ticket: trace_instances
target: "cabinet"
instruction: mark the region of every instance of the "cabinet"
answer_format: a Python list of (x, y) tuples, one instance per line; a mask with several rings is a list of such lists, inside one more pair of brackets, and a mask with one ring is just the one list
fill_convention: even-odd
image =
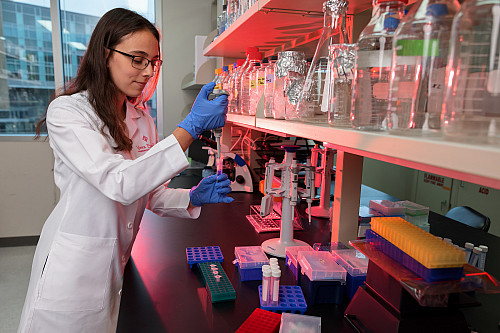
[[(476, 145), (446, 141), (441, 138), (409, 137), (396, 136), (385, 133), (363, 132), (350, 129), (332, 128), (328, 124), (315, 125), (297, 121), (274, 120), (260, 117), (258, 111), (256, 117), (229, 114), (227, 122), (260, 131), (286, 136), (297, 136), (325, 142), (327, 146), (338, 150), (337, 176), (334, 200), (334, 212), (332, 224), (332, 241), (347, 241), (356, 237), (356, 232), (363, 157), (367, 157), (419, 170), (498, 189), (500, 189), (500, 147)], [(242, 58), (247, 45), (262, 47), (266, 56), (287, 49), (302, 49), (307, 53), (313, 53), (322, 28), (322, 5), (323, 1), (313, 0), (305, 2), (300, 0), (262, 0), (253, 5), (250, 9), (204, 50), (204, 55)], [(356, 0), (349, 3), (350, 14), (357, 14), (371, 7), (371, 1)]]

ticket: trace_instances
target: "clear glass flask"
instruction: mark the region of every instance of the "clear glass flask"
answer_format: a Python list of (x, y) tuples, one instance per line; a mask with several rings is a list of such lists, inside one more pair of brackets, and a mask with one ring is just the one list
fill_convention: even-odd
[(446, 67), (448, 60), (449, 43), (453, 18), (461, 6), (457, 0), (420, 0), (402, 20), (394, 35), (390, 86), (389, 105), (387, 116), (387, 127), (390, 134), (413, 135), (440, 135), (440, 121), (445, 84)]
[(446, 77), (446, 92), (443, 105), (442, 122), (444, 137), (450, 140), (474, 143), (485, 143), (500, 144), (500, 32), (500, 0), (466, 0), (453, 21), (450, 45), (450, 51)]
[(329, 90), (329, 96), (328, 121), (330, 125), (340, 127), (351, 127), (350, 113), (351, 109), (352, 85), (354, 74), (356, 51), (356, 44), (343, 44), (333, 44), (329, 46), (330, 55), (329, 60), (331, 68), (330, 70), (331, 76)]
[(285, 51), (279, 53), (277, 62), (275, 64), (275, 80), (273, 102), (273, 117), (276, 119), (282, 119), (293, 120), (297, 119), (296, 108), (305, 78), (306, 70), (307, 70), (305, 56), (304, 52), (300, 51)]
[(391, 67), (392, 51), (392, 39), (395, 31), (404, 13), (405, 5), (403, 1), (393, 1), (375, 0), (371, 20), (361, 33), (357, 44), (356, 55), (356, 67), (353, 88), (351, 115), (352, 126), (356, 129), (363, 130), (373, 130), (378, 131), (383, 130), (385, 126), (384, 121), (388, 110), (389, 94), (389, 79)]
[(301, 92), (297, 106), (296, 113), (300, 120), (318, 123), (327, 123), (328, 119), (330, 71), (329, 56), (329, 45), (349, 42), (346, 26), (346, 14), (348, 6), (348, 2), (344, 0), (329, 0), (323, 3), (324, 19), (324, 24), (321, 36), (319, 38), (315, 53), (310, 66)]

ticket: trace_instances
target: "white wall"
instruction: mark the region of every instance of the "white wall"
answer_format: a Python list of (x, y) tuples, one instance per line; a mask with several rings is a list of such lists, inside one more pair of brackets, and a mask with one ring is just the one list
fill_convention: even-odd
[(8, 237), (31, 236), (39, 235), (43, 224), (55, 205), (57, 198), (57, 193), (53, 178), (53, 155), (48, 142), (38, 142), (0, 141), (0, 154), (1, 158), (0, 167), (0, 237)]
[(163, 66), (164, 108), (164, 135), (167, 136), (173, 132), (181, 120), (189, 113), (192, 104), (198, 92), (193, 90), (181, 90), (181, 83), (184, 77), (193, 72), (194, 62), (194, 57), (195, 35), (207, 35), (213, 30), (212, 13), (214, 9), (213, 2), (209, 0), (185, 0), (181, 1), (163, 1), (162, 5), (163, 9), (163, 36), (162, 51), (165, 62)]
[[(56, 204), (57, 198), (57, 191), (53, 179), (53, 154), (47, 142), (34, 142), (28, 139), (20, 141), (4, 141), (0, 137), (0, 237), (34, 236), (39, 235), (44, 222)], [(213, 30), (212, 12), (214, 7), (212, 0), (184, 0), (182, 1), (163, 1), (163, 37), (162, 49), (165, 62), (163, 69), (164, 104), (164, 134), (167, 136), (173, 132), (179, 122), (187, 115), (196, 96), (196, 91), (181, 91), (181, 83), (184, 76), (193, 71), (195, 35), (206, 35)]]

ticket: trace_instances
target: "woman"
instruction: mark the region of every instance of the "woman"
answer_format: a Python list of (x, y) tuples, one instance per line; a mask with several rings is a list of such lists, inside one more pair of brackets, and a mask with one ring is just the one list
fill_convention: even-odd
[(39, 125), (46, 123), (50, 142), (55, 158), (55, 182), (61, 191), (60, 200), (44, 225), (35, 254), (29, 286), (18, 332), (116, 332), (124, 269), (146, 207), (162, 216), (198, 218), (202, 204), (233, 201), (225, 195), (230, 192), (230, 182), (225, 175), (208, 177), (190, 190), (168, 189), (164, 183), (189, 166), (184, 151), (202, 131), (224, 126), (227, 106), (227, 96), (222, 96), (210, 102), (207, 98), (214, 85), (210, 84), (203, 87), (194, 104), (190, 114), (179, 125), (172, 135), (159, 142), (153, 119), (141, 108), (154, 92), (161, 64), (158, 32), (153, 25), (140, 15), (125, 9), (113, 9), (102, 17), (94, 30), (76, 78), (64, 93), (50, 103), (45, 118)]

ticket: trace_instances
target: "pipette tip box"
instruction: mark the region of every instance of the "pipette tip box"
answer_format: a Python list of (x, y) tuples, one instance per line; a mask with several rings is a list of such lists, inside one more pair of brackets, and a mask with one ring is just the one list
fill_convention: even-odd
[(221, 251), (219, 246), (206, 246), (204, 247), (190, 247), (186, 248), (187, 261), (191, 269), (195, 265), (204, 262), (223, 262), (224, 258)]
[(297, 246), (287, 247), (285, 250), (285, 256), (286, 254), (285, 260), (286, 264), (294, 275), (296, 280), (297, 280), (298, 276), (299, 266), (297, 261), (298, 253), (301, 251), (314, 251), (312, 247), (308, 245), (306, 246)]
[(333, 251), (332, 253), (337, 263), (341, 266), (347, 271), (346, 280), (345, 294), (349, 299), (353, 299), (352, 298), (359, 287), (364, 285), (364, 282), (366, 279), (369, 259), (360, 252), (360, 251), (353, 249), (343, 250)]
[(307, 309), (307, 304), (304, 295), (300, 286), (280, 285), (279, 288), (279, 297), (277, 306), (264, 306), (262, 299), (262, 285), (259, 285), (259, 292), (260, 304), (262, 309), (274, 312), (280, 311), (282, 312), (299, 313), (304, 314)]
[(346, 276), (347, 272), (344, 268), (337, 264), (332, 253), (325, 251), (301, 251), (298, 255), (298, 262), (300, 266), (300, 272), (298, 276), (298, 283), (302, 288), (304, 296), (309, 304), (319, 304), (326, 303), (341, 304), (343, 301), (343, 297), (346, 281)]
[(263, 250), (261, 246), (248, 246), (246, 247), (235, 247), (234, 251), (236, 264), (240, 272), (241, 281), (256, 280), (262, 280), (262, 266), (269, 264), (269, 260), (267, 256)]
[(258, 332), (263, 333), (278, 333), (279, 331), (281, 320), (282, 315), (277, 313), (265, 310), (258, 308), (256, 308), (252, 313), (238, 329), (235, 333), (254, 333)]
[(423, 265), (390, 242), (372, 230), (367, 230), (367, 240), (375, 245), (381, 251), (404, 266), (423, 279), (428, 282), (433, 282), (451, 280), (458, 280), (462, 278), (463, 274), (463, 266), (459, 267), (439, 268), (428, 268)]

